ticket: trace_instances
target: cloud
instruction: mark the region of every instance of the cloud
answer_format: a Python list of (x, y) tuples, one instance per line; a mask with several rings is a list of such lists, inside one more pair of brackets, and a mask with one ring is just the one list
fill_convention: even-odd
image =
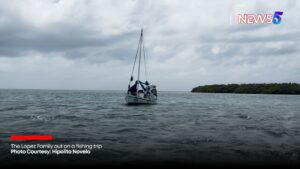
[[(300, 25), (299, 2), (290, 0), (277, 2), (269, 1), (206, 1), (192, 0), (188, 1), (174, 0), (137, 0), (65, 1), (53, 0), (43, 1), (31, 0), (25, 1), (0, 1), (0, 88), (12, 88), (99, 89), (126, 89), (132, 66), (140, 31), (143, 26), (145, 33), (145, 42), (148, 58), (148, 63), (151, 82), (156, 83), (160, 90), (188, 90), (200, 84), (223, 83), (262, 82), (300, 82), (299, 66), (300, 62), (299, 48), (300, 42), (299, 29)], [(279, 25), (237, 25), (237, 14), (250, 12), (259, 13), (272, 13), (276, 10), (283, 10), (283, 22)]]

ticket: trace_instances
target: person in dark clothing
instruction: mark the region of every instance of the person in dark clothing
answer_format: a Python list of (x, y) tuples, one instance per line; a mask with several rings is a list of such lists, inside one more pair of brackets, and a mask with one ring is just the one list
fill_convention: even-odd
[(128, 90), (132, 95), (136, 95), (137, 89), (137, 83), (138, 85), (137, 80), (134, 85), (130, 87), (129, 85), (130, 88)]
[(139, 81), (140, 85), (144, 91), (146, 90), (143, 84), (144, 83), (140, 81), (140, 83)]
[[(137, 93), (137, 85), (140, 85), (143, 90), (138, 91), (141, 92), (145, 93), (145, 95), (146, 97), (148, 93), (149, 95), (149, 88), (148, 90), (149, 86), (149, 82), (147, 80), (145, 83), (141, 81), (136, 81), (134, 85), (130, 87), (129, 85), (128, 88), (128, 94), (129, 92), (133, 95), (136, 95)], [(144, 86), (145, 84), (146, 86), (146, 87)]]

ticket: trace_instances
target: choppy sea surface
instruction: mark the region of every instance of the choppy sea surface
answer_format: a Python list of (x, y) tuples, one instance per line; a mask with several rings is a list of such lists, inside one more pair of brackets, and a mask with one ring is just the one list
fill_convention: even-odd
[[(226, 94), (212, 94), (181, 92), (159, 92), (158, 104), (154, 105), (126, 106), (124, 98), (125, 91), (83, 91), (61, 90), (0, 90), (0, 164), (24, 163), (37, 160), (41, 162), (58, 161), (66, 163), (119, 163), (160, 162), (196, 164), (213, 164), (234, 163), (257, 164), (261, 163), (274, 164), (299, 164), (300, 158), (300, 96), (286, 95)], [(103, 148), (94, 152), (90, 155), (74, 156), (33, 156), (11, 155), (9, 151), (11, 142), (8, 137), (13, 134), (52, 134), (55, 140), (50, 143), (61, 143), (102, 144)]]

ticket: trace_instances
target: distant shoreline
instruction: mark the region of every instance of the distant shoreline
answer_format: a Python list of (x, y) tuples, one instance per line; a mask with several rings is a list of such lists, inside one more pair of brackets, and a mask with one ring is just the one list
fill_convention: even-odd
[(294, 83), (255, 83), (251, 84), (217, 84), (200, 86), (196, 87), (191, 90), (191, 92), (200, 93), (226, 93), (247, 94), (283, 94), (296, 95), (300, 95), (300, 84)]

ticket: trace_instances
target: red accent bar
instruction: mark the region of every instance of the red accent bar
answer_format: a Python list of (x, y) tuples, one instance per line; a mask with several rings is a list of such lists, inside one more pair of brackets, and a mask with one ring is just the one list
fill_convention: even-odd
[(11, 135), (10, 138), (10, 140), (15, 141), (38, 141), (36, 140), (41, 141), (49, 141), (53, 140), (53, 136), (51, 135)]

